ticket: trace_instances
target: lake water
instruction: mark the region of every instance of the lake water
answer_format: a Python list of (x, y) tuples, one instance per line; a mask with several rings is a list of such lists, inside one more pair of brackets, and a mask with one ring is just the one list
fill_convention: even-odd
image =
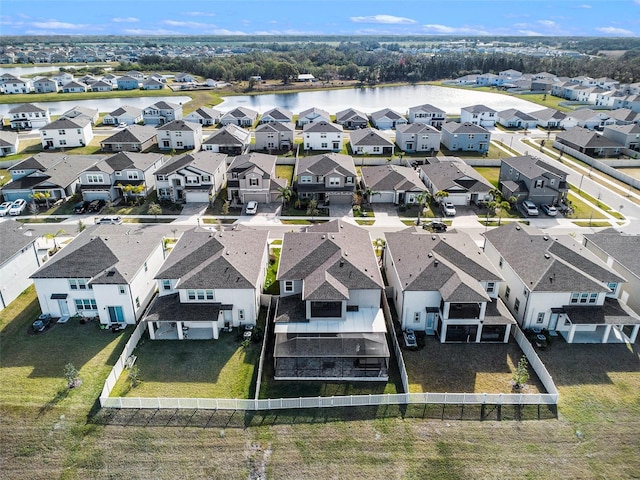
[(461, 107), (483, 104), (498, 111), (515, 108), (527, 113), (542, 109), (540, 105), (510, 96), (494, 93), (426, 85), (360, 88), (339, 90), (243, 96), (224, 97), (224, 103), (216, 106), (225, 112), (241, 105), (262, 113), (274, 107), (286, 108), (296, 114), (308, 108), (319, 107), (332, 114), (348, 108), (354, 108), (365, 113), (370, 113), (388, 107), (405, 114), (409, 107), (425, 104), (431, 104), (451, 115), (459, 115)]
[[(99, 112), (111, 112), (121, 106), (126, 105), (137, 107), (143, 109), (161, 101), (177, 104), (186, 103), (191, 97), (180, 96), (152, 97), (113, 98), (107, 99), (78, 100), (68, 101), (46, 102), (35, 102), (40, 105), (49, 107), (51, 115), (60, 115), (76, 106), (80, 106), (90, 108), (97, 108)], [(9, 110), (18, 104), (6, 104), (0, 103), (0, 115), (7, 115)], [(2, 97), (0, 97), (0, 102), (2, 101)]]

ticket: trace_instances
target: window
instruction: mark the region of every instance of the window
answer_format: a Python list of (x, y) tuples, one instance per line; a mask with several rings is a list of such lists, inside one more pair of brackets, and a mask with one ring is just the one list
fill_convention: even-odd
[(198, 178), (199, 177), (193, 176), (190, 176), (186, 177), (186, 185), (198, 184), (199, 183)]
[(187, 295), (189, 300), (195, 300), (196, 296), (195, 290), (190, 290), (192, 289), (188, 290), (187, 291)]
[(544, 323), (545, 315), (545, 313), (543, 312), (539, 312), (537, 318), (536, 323), (539, 324), (540, 324)]
[(87, 174), (87, 182), (90, 183), (103, 183), (103, 177), (102, 175), (92, 174)]
[(327, 134), (325, 133), (321, 133), (320, 136), (320, 138), (326, 138), (327, 136)]
[(373, 152), (380, 152), (380, 147), (376, 146), (373, 147)]
[(489, 293), (493, 293), (495, 290), (495, 282), (489, 282), (487, 283), (486, 292)]
[(519, 299), (516, 299), (514, 305), (514, 309), (516, 313), (519, 311), (520, 303)]
[(505, 292), (505, 299), (508, 300), (510, 295), (510, 290), (511, 290), (509, 286), (507, 286)]
[(76, 310), (79, 312), (83, 310), (97, 310), (97, 306), (96, 301), (95, 299), (77, 299), (75, 300)]
[(148, 270), (148, 266), (146, 261), (144, 264), (144, 271), (147, 272)]
[(589, 295), (588, 293), (584, 292), (580, 294), (580, 304), (587, 303), (587, 302)]
[(312, 176), (301, 176), (300, 179), (300, 183), (312, 183)]
[(328, 143), (324, 142), (322, 143), (321, 144), (321, 148), (323, 149), (327, 149), (328, 147)]
[(259, 185), (259, 181), (258, 178), (250, 178), (249, 181), (249, 185), (252, 186), (257, 186)]
[(66, 140), (62, 139), (61, 141), (60, 139), (60, 145), (67, 145), (67, 144)]
[(346, 177), (345, 182), (345, 184), (350, 185), (352, 185), (354, 182), (354, 177)]
[(167, 179), (167, 175), (157, 175), (157, 180), (162, 181), (166, 181)]
[(571, 304), (575, 304), (578, 303), (579, 295), (579, 293), (572, 293), (571, 296), (570, 302)]
[(610, 282), (606, 285), (609, 286), (607, 287), (611, 289), (612, 293), (615, 293), (617, 289), (617, 285), (619, 285), (615, 282)]
[(169, 280), (162, 280), (162, 284), (163, 290), (171, 290), (171, 281)]
[(597, 301), (598, 294), (596, 293), (590, 293), (588, 303), (593, 304), (595, 304)]
[(128, 172), (127, 174), (127, 178), (130, 180), (138, 180), (139, 178), (138, 172), (132, 171), (134, 172)]
[(330, 177), (329, 180), (329, 185), (332, 186), (339, 186), (340, 184), (340, 178), (338, 177)]
[(293, 292), (294, 288), (294, 282), (292, 281), (285, 281), (284, 284), (284, 288), (285, 292)]
[(181, 141), (177, 141), (176, 144), (177, 147), (181, 147), (183, 146), (183, 142)]
[(77, 134), (81, 134), (81, 129), (77, 129)]
[(421, 319), (421, 315), (420, 312), (415, 312), (414, 315), (414, 323), (420, 323)]
[(202, 181), (205, 182), (210, 182), (211, 180), (211, 176), (209, 175), (203, 175), (201, 178)]
[(86, 290), (87, 288), (87, 283), (85, 279), (69, 279), (69, 285), (71, 290)]
[(119, 293), (122, 294), (126, 294), (126, 287), (123, 285), (121, 285), (117, 288), (119, 288)]
[(244, 310), (240, 309), (238, 311), (238, 318), (240, 322), (243, 322), (245, 319), (245, 314)]
[(197, 295), (197, 299), (199, 300), (203, 300), (205, 299), (205, 295), (204, 290), (200, 290), (200, 289), (196, 291)]
[(66, 133), (66, 131), (64, 130), (58, 130), (58, 134), (61, 135), (65, 135)]
[(209, 289), (205, 291), (206, 299), (209, 300), (214, 300), (214, 291), (210, 289)]
[(541, 179), (539, 179), (535, 181), (534, 188), (543, 188), (544, 186), (544, 181)]

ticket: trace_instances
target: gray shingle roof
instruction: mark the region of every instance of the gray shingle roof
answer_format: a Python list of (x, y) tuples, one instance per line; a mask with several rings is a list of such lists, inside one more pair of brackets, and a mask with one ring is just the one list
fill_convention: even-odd
[(217, 232), (196, 228), (185, 233), (173, 249), (156, 278), (163, 279), (180, 279), (177, 288), (219, 288), (242, 289), (254, 288), (258, 286), (258, 280), (265, 267), (265, 251), (269, 232), (247, 229), (228, 230)]
[(451, 133), (464, 134), (489, 134), (488, 130), (480, 126), (467, 122), (463, 123), (450, 122), (443, 124), (442, 129), (447, 131)]
[(422, 192), (428, 190), (415, 170), (409, 167), (399, 166), (388, 164), (389, 165), (371, 166), (362, 167), (361, 172), (362, 178), (365, 186), (370, 188), (374, 191), (380, 192), (383, 191), (413, 191)]
[(158, 130), (167, 131), (201, 131), (203, 126), (198, 123), (189, 122), (182, 120), (174, 120), (159, 127), (158, 126)]
[(479, 105), (468, 106), (466, 107), (462, 107), (461, 110), (464, 111), (472, 113), (496, 113), (496, 111), (484, 105), (479, 104)]
[(29, 236), (25, 235), (27, 229), (23, 224), (12, 219), (8, 219), (0, 223), (0, 266), (21, 250), (34, 242), (38, 238), (35, 236)]
[(611, 148), (622, 147), (622, 145), (594, 131), (581, 127), (575, 127), (565, 131), (559, 132), (556, 136), (556, 140), (560, 142), (565, 141), (575, 145), (587, 148)]
[(362, 129), (356, 130), (350, 133), (350, 141), (352, 145), (359, 146), (393, 146), (393, 143), (385, 136), (377, 130), (372, 128)]
[(227, 155), (208, 151), (197, 151), (199, 152), (189, 153), (174, 157), (171, 161), (164, 165), (155, 172), (156, 176), (160, 174), (164, 175), (173, 173), (189, 165), (193, 166), (205, 172), (212, 173), (218, 168), (221, 163), (226, 162)]
[(538, 120), (533, 116), (516, 109), (511, 108), (497, 113), (499, 118), (508, 119), (515, 117), (522, 120), (529, 121), (533, 121)]
[(423, 165), (420, 167), (425, 176), (431, 181), (435, 190), (450, 191), (467, 191), (473, 193), (492, 191), (493, 187), (489, 182), (472, 167), (462, 161), (442, 161)]
[(394, 232), (385, 234), (388, 252), (391, 256), (403, 290), (416, 291), (439, 291), (445, 301), (469, 302), (474, 301), (488, 301), (489, 297), (480, 282), (495, 282), (504, 280), (500, 274), (478, 247), (471, 237), (464, 233), (433, 234), (422, 231), (411, 231)]
[(113, 111), (108, 114), (113, 117), (121, 116), (125, 114), (132, 115), (130, 116), (137, 117), (142, 114), (142, 109), (132, 106), (124, 105), (119, 107)]
[(348, 155), (333, 153), (329, 153), (305, 157), (300, 157), (298, 160), (297, 170), (296, 174), (299, 175), (308, 172), (314, 175), (319, 175), (324, 176), (330, 173), (335, 172), (345, 175), (356, 176), (355, 164), (352, 157)]
[(9, 113), (19, 113), (26, 112), (24, 113), (35, 112), (46, 112), (46, 109), (36, 104), (26, 103), (28, 104), (23, 104), (12, 107), (9, 111)]
[(131, 125), (124, 129), (117, 132), (113, 135), (100, 142), (101, 144), (120, 143), (144, 143), (156, 136), (157, 136), (157, 130), (151, 126)]
[(501, 160), (504, 164), (508, 165), (516, 170), (527, 178), (531, 179), (543, 176), (550, 172), (558, 176), (563, 179), (566, 178), (566, 172), (536, 157), (529, 155), (525, 155), (523, 156), (502, 158)]
[(258, 169), (263, 172), (262, 177), (265, 178), (269, 178), (273, 172), (274, 174), (277, 160), (277, 156), (252, 152), (252, 153), (236, 156), (232, 161), (228, 168), (228, 171), (235, 171), (241, 176), (250, 170)]
[(396, 131), (402, 134), (436, 134), (440, 134), (437, 129), (430, 125), (422, 123), (413, 123), (409, 124), (401, 124), (396, 126)]
[(80, 116), (73, 119), (71, 119), (64, 117), (60, 117), (59, 119), (55, 120), (44, 126), (41, 130), (69, 129), (73, 129), (82, 128), (91, 123), (91, 119), (84, 116)]
[(255, 130), (256, 133), (267, 132), (293, 132), (295, 129), (293, 123), (285, 122), (269, 122), (271, 123), (260, 124)]
[(421, 112), (434, 113), (438, 113), (445, 116), (445, 112), (439, 108), (436, 107), (430, 104), (424, 104), (418, 106), (410, 107), (409, 110), (413, 112)]
[(551, 119), (559, 120), (563, 120), (566, 118), (566, 114), (555, 109), (551, 108), (546, 108), (541, 110), (529, 113), (534, 117), (540, 121), (547, 121)]
[(374, 121), (384, 118), (388, 118), (394, 120), (405, 118), (402, 114), (396, 111), (389, 108), (384, 108), (384, 109), (371, 113), (370, 116)]
[(211, 134), (204, 142), (204, 144), (233, 145), (241, 145), (248, 144), (250, 140), (250, 132), (232, 124), (225, 126)]
[(488, 231), (484, 235), (530, 290), (550, 292), (608, 292), (607, 282), (621, 282), (626, 281), (588, 250), (569, 236), (552, 237), (535, 228), (524, 225), (510, 224)]
[(330, 123), (324, 121), (310, 123), (303, 125), (303, 132), (317, 132), (321, 133), (326, 132), (343, 132), (343, 126)]
[(635, 275), (640, 276), (640, 235), (630, 235), (612, 231), (606, 231), (593, 234), (585, 234), (584, 236), (587, 240), (612, 257)]
[(278, 280), (302, 280), (304, 283), (302, 300), (343, 300), (349, 297), (349, 291), (353, 289), (380, 289), (384, 286), (368, 231), (340, 220), (335, 220), (324, 224), (310, 227), (304, 232), (285, 233), (282, 248), (278, 276)]
[(264, 112), (263, 117), (270, 117), (279, 120), (283, 120), (292, 121), (293, 115), (291, 111), (285, 109), (277, 108), (277, 107)]
[[(151, 109), (162, 110), (175, 110), (182, 109), (182, 107), (183, 106), (172, 103), (163, 101), (161, 101), (154, 104), (147, 108)], [(131, 80), (137, 81), (137, 79), (133, 79)]]

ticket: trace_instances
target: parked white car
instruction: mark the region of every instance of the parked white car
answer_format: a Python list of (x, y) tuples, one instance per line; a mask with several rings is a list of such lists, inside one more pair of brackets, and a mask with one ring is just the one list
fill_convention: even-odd
[(118, 216), (106, 216), (100, 218), (96, 220), (96, 224), (98, 224), (102, 225), (107, 224), (118, 225), (123, 223), (122, 217)]
[(249, 201), (246, 206), (246, 214), (249, 215), (255, 215), (257, 212), (258, 203), (255, 201)]
[(454, 204), (450, 202), (444, 202), (442, 205), (442, 210), (444, 215), (447, 216), (455, 216), (456, 214), (456, 209)]
[(557, 209), (552, 205), (548, 205), (544, 204), (540, 206), (542, 207), (541, 208), (546, 215), (551, 216), (557, 216)]
[(522, 211), (528, 216), (538, 216), (539, 212), (535, 204), (528, 200), (526, 200), (522, 202)]
[(5, 202), (1, 204), (0, 205), (0, 216), (6, 216), (9, 212), (9, 210), (12, 204), (11, 202)]
[(9, 209), (9, 214), (13, 216), (16, 216), (22, 214), (26, 208), (27, 204), (27, 202), (23, 199), (16, 199), (11, 205)]

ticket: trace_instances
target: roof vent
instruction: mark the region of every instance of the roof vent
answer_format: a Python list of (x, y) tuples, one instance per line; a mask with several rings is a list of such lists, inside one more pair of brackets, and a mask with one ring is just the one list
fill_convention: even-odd
[(226, 255), (230, 255), (230, 254), (229, 250), (226, 250), (225, 253)]
[(431, 238), (433, 239), (431, 240), (436, 240), (436, 236), (434, 235), (433, 234)]
[(439, 261), (437, 260), (435, 260), (434, 263), (435, 266), (437, 267), (439, 263)]
[(340, 260), (339, 266), (342, 267), (344, 266), (344, 260)]
[(432, 258), (433, 256), (432, 252), (429, 252), (428, 254), (428, 258)]
[(516, 225), (515, 229), (519, 231), (520, 230), (521, 230), (520, 226), (518, 225)]
[(550, 259), (550, 255), (547, 253), (544, 254), (545, 259)]
[(326, 237), (327, 236), (323, 235), (322, 234), (321, 239), (326, 239)]
[(543, 238), (544, 241), (548, 241), (549, 237), (546, 235), (544, 235)]

